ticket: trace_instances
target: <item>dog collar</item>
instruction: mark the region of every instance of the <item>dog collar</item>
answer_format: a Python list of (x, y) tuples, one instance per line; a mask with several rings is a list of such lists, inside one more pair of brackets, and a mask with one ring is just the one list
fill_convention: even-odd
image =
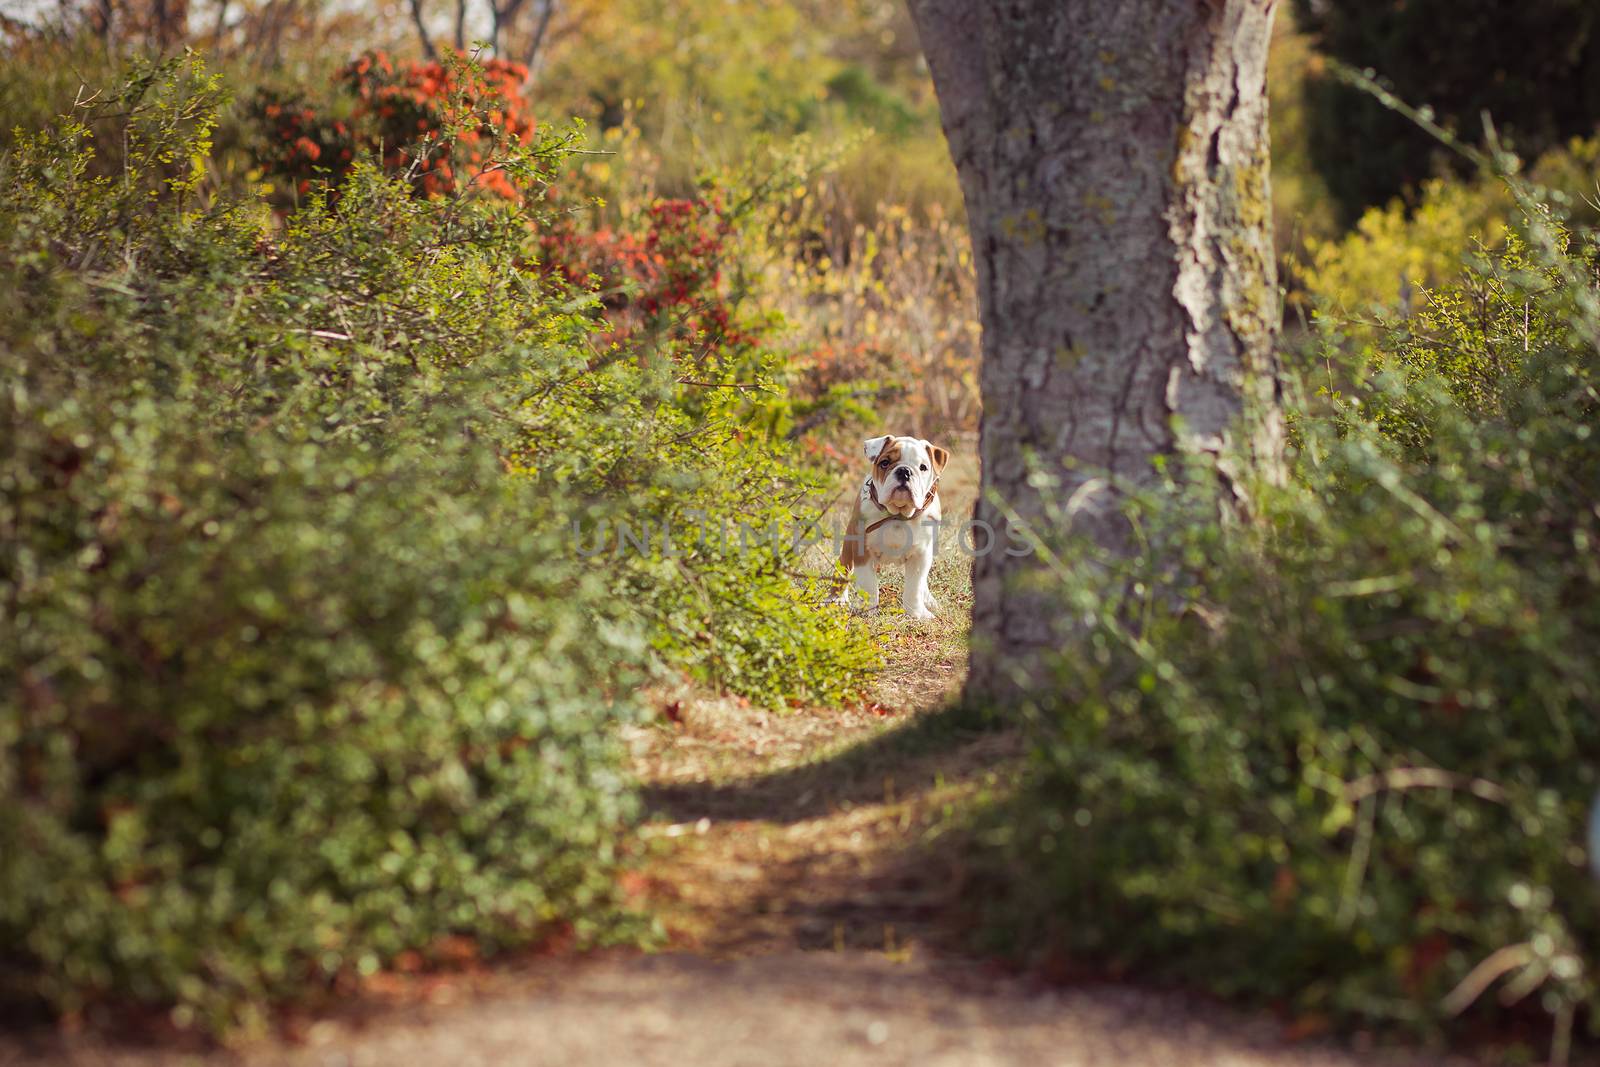
[[(863, 537), (886, 524), (893, 521), (911, 521), (919, 517), (931, 505), (937, 494), (939, 480), (936, 476), (922, 505), (909, 515), (901, 516), (891, 512), (863, 529)], [(869, 476), (867, 486), (872, 503), (883, 511), (888, 512), (888, 508), (879, 501), (874, 481)]]

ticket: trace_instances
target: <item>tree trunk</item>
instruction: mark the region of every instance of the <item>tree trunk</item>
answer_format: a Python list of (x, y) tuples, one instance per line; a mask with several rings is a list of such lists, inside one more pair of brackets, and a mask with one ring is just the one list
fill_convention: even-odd
[(145, 44), (153, 47), (159, 52), (164, 53), (187, 38), (188, 24), (188, 0), (150, 0), (138, 13), (144, 17), (144, 23), (141, 27)]
[(436, 60), (438, 55), (436, 48), (427, 29), (423, 6), (423, 0), (409, 0), (409, 5), (414, 27), (417, 33), (421, 47), (426, 58), (431, 61)]
[[(1118, 490), (1150, 482), (1155, 457), (1181, 452), (1221, 457), (1229, 441), (1242, 439), (1271, 465), (1281, 440), (1273, 343), (1279, 315), (1270, 228), (1265, 73), (1274, 0), (910, 0), (965, 198), (973, 244), (983, 329), (981, 460), (984, 492), (976, 517), (1000, 530), (1007, 524), (995, 495), (1027, 522), (1041, 521), (1043, 498), (1029, 485), (1030, 455), (1057, 477), (1062, 500), (1098, 476), (1111, 488), (1090, 495), (1075, 522), (1113, 552), (1125, 548), (1127, 530), (1116, 514)], [(1059, 639), (1049, 604), (1027, 591), (1025, 577), (1041, 560), (997, 551), (975, 560), (973, 642), (969, 696), (1012, 696), (1038, 678), (1038, 653)], [(1219, 485), (1231, 485), (1227, 464), (1218, 463)]]
[(530, 92), (536, 80), (535, 74), (546, 37), (557, 8), (557, 0), (542, 0), (540, 7), (523, 53), (523, 63), (528, 69), (529, 73), (524, 92)]

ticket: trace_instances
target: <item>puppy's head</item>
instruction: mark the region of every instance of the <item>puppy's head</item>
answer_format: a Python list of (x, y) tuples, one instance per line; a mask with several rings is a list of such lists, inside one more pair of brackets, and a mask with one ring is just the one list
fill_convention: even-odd
[(904, 436), (884, 435), (864, 441), (864, 453), (872, 464), (871, 476), (875, 486), (877, 500), (892, 512), (902, 515), (910, 515), (923, 505), (936, 478), (949, 458), (948, 451), (925, 440)]

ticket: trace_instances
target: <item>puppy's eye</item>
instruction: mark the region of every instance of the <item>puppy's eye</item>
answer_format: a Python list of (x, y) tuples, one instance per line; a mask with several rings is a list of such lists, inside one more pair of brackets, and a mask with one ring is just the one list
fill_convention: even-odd
[(927, 471), (928, 469), (927, 464), (923, 464), (919, 466), (921, 471)]
[(885, 460), (879, 463), (880, 468), (887, 469), (890, 465), (890, 461)]

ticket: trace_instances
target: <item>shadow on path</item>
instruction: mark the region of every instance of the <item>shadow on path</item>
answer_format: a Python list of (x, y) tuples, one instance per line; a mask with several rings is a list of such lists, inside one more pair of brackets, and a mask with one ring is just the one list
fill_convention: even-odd
[(958, 705), (916, 716), (902, 724), (822, 758), (784, 769), (725, 782), (699, 781), (648, 786), (642, 791), (647, 811), (666, 821), (682, 823), (700, 820), (760, 820), (784, 825), (818, 818), (867, 804), (885, 804), (941, 784), (956, 783), (997, 768), (1021, 752), (1020, 740), (1015, 731), (1002, 731), (984, 716)]
[(868, 949), (896, 953), (918, 944), (957, 947), (971, 918), (961, 893), (967, 882), (965, 828), (950, 812), (971, 810), (964, 800), (988, 788), (1003, 789), (1013, 779), (1022, 747), (1020, 731), (997, 729), (982, 717), (958, 706), (923, 713), (869, 738), (798, 765), (720, 782), (696, 781), (648, 786), (644, 799), (657, 827), (670, 823), (674, 841), (653, 866), (653, 881), (671, 927), (701, 950), (719, 955), (746, 955), (797, 949)]

